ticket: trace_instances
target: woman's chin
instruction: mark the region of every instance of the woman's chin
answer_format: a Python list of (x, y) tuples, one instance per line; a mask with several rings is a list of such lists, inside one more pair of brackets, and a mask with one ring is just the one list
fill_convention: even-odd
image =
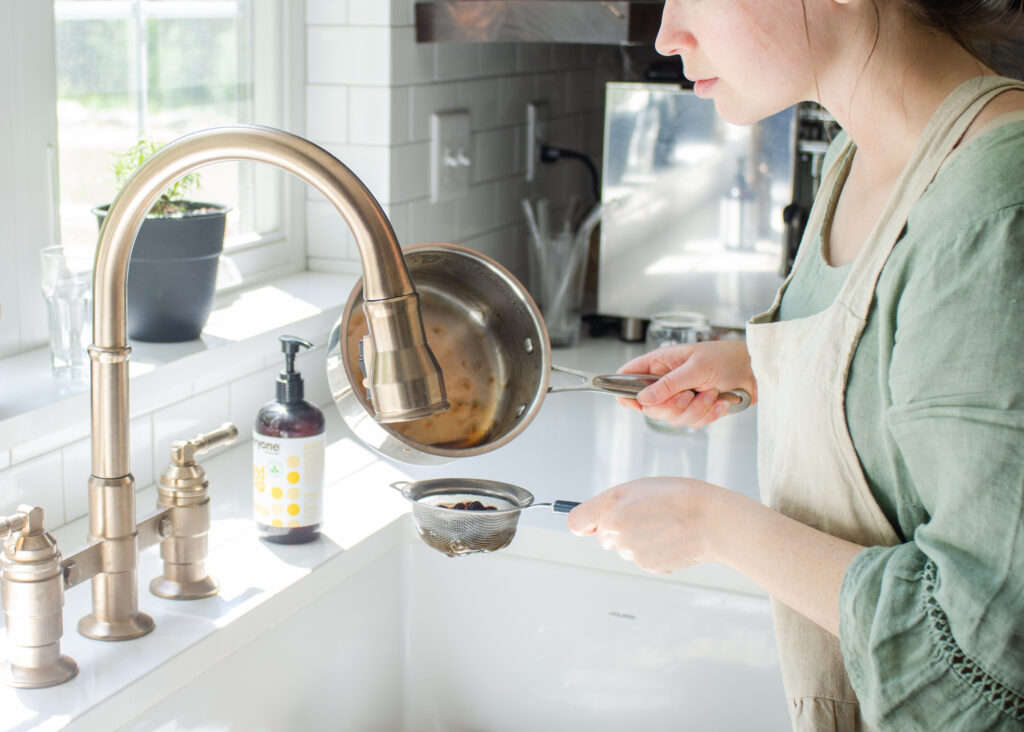
[(718, 115), (728, 123), (739, 126), (748, 126), (767, 118), (781, 111), (780, 109), (760, 109), (753, 106), (735, 102), (734, 100), (719, 99), (715, 98), (714, 102)]

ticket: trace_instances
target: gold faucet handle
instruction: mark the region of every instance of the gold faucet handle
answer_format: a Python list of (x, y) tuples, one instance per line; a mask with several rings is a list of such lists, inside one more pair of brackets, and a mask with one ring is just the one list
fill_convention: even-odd
[(208, 433), (201, 434), (187, 441), (176, 441), (171, 443), (171, 461), (178, 466), (186, 466), (195, 464), (195, 457), (206, 452), (215, 447), (231, 444), (238, 437), (238, 429), (233, 423), (227, 422), (217, 429)]
[(23, 530), (27, 524), (28, 526), (33, 510), (39, 510), (39, 515), (38, 520), (41, 530), (42, 509), (36, 509), (30, 506), (21, 505), (15, 513), (8, 516), (0, 516), (0, 540), (4, 540), (9, 536)]

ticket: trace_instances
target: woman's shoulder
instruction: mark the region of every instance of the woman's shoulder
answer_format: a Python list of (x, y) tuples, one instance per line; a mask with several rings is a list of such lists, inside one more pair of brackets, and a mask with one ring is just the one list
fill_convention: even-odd
[(945, 229), (952, 225), (959, 229), (967, 228), (999, 212), (1024, 206), (1024, 118), (988, 130), (957, 150), (946, 166), (942, 168), (911, 214), (912, 220), (924, 218)]

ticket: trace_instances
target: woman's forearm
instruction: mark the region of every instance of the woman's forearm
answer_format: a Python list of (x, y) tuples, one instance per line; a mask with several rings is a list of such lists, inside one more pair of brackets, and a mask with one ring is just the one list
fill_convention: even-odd
[(832, 536), (789, 518), (741, 494), (723, 490), (714, 496), (709, 516), (707, 559), (724, 563), (739, 571), (776, 599), (838, 636), (839, 622), (839, 593), (844, 574), (851, 561), (864, 547)]

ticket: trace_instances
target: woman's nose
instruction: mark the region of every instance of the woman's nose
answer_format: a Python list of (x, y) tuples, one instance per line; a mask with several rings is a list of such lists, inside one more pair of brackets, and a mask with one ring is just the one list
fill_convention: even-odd
[(695, 36), (687, 30), (678, 0), (666, 0), (660, 26), (655, 45), (656, 51), (665, 56), (678, 55), (694, 50), (697, 44)]

